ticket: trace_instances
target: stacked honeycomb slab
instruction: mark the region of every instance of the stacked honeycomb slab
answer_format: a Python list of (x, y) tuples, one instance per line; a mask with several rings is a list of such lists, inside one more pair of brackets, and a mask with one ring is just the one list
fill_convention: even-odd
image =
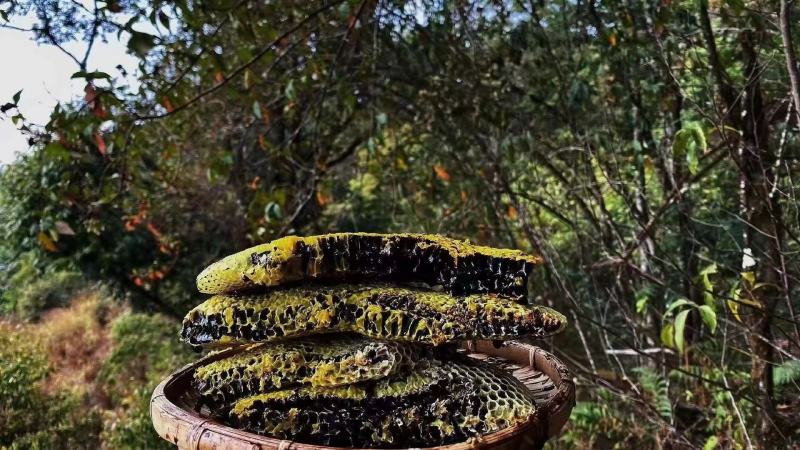
[(466, 339), (504, 340), (521, 336), (539, 338), (555, 334), (565, 326), (564, 316), (549, 308), (524, 304), (530, 274), (540, 260), (517, 251), (481, 247), (435, 235), (344, 233), (305, 237), (290, 236), (231, 255), (209, 266), (197, 278), (198, 289), (213, 296), (187, 314), (180, 337), (190, 345), (202, 348), (241, 346), (243, 351), (197, 369), (193, 382), (203, 404), (222, 422), (255, 433), (310, 444), (366, 448), (431, 447), (472, 439), (529, 420), (536, 407), (525, 386), (508, 374), (456, 352), (455, 344)]

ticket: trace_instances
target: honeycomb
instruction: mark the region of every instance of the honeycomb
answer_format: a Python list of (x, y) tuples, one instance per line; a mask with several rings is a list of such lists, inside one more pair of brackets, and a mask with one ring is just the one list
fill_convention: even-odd
[(385, 280), (395, 282), (419, 282), (434, 286), (442, 286), (445, 291), (457, 295), (476, 293), (499, 293), (519, 300), (527, 294), (528, 276), (540, 259), (515, 250), (490, 248), (435, 235), (404, 234), (339, 233), (305, 237), (289, 236), (233, 254), (209, 266), (197, 276), (197, 286), (200, 292), (212, 294), (229, 293), (310, 280), (344, 282), (358, 280)]
[(217, 410), (231, 403), (234, 399), (300, 385), (321, 386), (339, 386), (369, 380), (384, 378), (401, 370), (410, 368), (427, 353), (427, 349), (418, 345), (397, 342), (369, 340), (358, 336), (342, 335), (324, 339), (299, 339), (267, 346), (261, 345), (201, 367), (195, 371), (193, 385), (200, 394), (201, 403)]
[(295, 390), (284, 390), (243, 399), (236, 403), (229, 414), (232, 425), (257, 433), (319, 445), (371, 448), (404, 447), (423, 447), (448, 444), (465, 440), (526, 421), (536, 410), (526, 387), (513, 377), (478, 361), (457, 357), (455, 361), (433, 361), (416, 366), (412, 371), (375, 382), (336, 387), (307, 387)]
[(494, 295), (488, 294), (454, 297), (445, 293), (384, 285), (341, 285), (337, 286), (298, 287), (242, 297), (227, 295), (214, 296), (188, 313), (184, 320), (181, 335), (183, 340), (192, 345), (225, 345), (271, 341), (326, 332), (352, 332), (375, 338), (419, 342), (436, 345), (457, 340), (474, 339), (499, 339), (522, 336), (542, 337), (560, 331), (566, 322), (562, 314), (545, 307), (520, 305)]

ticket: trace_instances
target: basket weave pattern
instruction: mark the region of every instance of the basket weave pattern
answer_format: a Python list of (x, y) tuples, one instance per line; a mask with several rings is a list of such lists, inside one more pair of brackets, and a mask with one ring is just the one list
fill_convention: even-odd
[[(548, 438), (557, 434), (568, 418), (575, 401), (574, 384), (565, 365), (551, 354), (534, 345), (511, 341), (499, 348), (487, 341), (472, 341), (463, 345), (471, 357), (485, 360), (509, 372), (529, 388), (538, 406), (537, 412), (525, 422), (467, 442), (432, 448), (451, 450), (463, 450), (479, 448), (504, 449), (540, 449)], [(228, 356), (242, 350), (234, 348), (207, 357), (178, 370), (159, 384), (151, 398), (151, 416), (155, 429), (161, 437), (176, 445), (181, 450), (287, 450), (292, 449), (315, 450), (331, 448), (260, 436), (225, 426), (195, 410), (197, 395), (190, 386), (195, 368)]]

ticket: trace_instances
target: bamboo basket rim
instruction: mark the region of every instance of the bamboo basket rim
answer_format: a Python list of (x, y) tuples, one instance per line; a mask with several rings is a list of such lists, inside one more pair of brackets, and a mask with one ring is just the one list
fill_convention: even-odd
[[(195, 369), (240, 351), (242, 348), (231, 348), (204, 357), (177, 370), (163, 380), (152, 393), (150, 407), (151, 419), (156, 432), (164, 439), (183, 449), (199, 450), (204, 449), (234, 449), (319, 450), (336, 448), (262, 436), (226, 426), (193, 410), (181, 407), (178, 399), (187, 392), (187, 387)], [(460, 443), (427, 448), (439, 450), (469, 450), (477, 448), (490, 448), (515, 439), (527, 439), (531, 447), (540, 447), (549, 438), (558, 434), (568, 419), (575, 402), (575, 386), (568, 369), (558, 358), (537, 346), (519, 341), (508, 341), (498, 348), (490, 341), (467, 341), (462, 346), (470, 355), (480, 357), (499, 357), (519, 366), (522, 371), (529, 368), (542, 373), (551, 380), (555, 389), (546, 402), (539, 404), (536, 411), (526, 421), (504, 429)], [(518, 373), (511, 374), (524, 382)], [(349, 450), (375, 450), (349, 448)]]

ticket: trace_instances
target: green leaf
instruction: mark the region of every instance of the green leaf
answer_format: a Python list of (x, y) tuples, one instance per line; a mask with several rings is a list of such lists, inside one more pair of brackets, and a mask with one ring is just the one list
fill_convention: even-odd
[(788, 360), (775, 367), (773, 371), (773, 381), (775, 385), (780, 386), (785, 385), (797, 380), (800, 380), (800, 360)]
[(702, 127), (696, 123), (690, 123), (680, 130), (676, 132), (673, 141), (673, 153), (676, 158), (685, 157), (688, 169), (691, 174), (695, 174), (699, 167), (699, 154), (707, 152), (707, 142)]
[(718, 444), (718, 439), (716, 435), (711, 435), (706, 441), (703, 447), (703, 450), (713, 450), (717, 448)]
[(283, 219), (283, 214), (281, 206), (275, 202), (269, 202), (265, 207), (264, 213), (265, 219), (269, 222), (277, 221)]
[(707, 152), (708, 149), (704, 131), (700, 125), (690, 125), (689, 129), (692, 134), (695, 144), (702, 154), (703, 153)]
[(18, 90), (13, 96), (12, 99), (14, 104), (17, 105), (19, 102), (22, 92), (22, 90)]
[(168, 30), (170, 30), (170, 24), (169, 17), (163, 11), (159, 11), (158, 14), (158, 18), (161, 24)]
[(287, 99), (292, 100), (292, 101), (296, 99), (296, 91), (294, 85), (294, 80), (290, 80), (286, 86), (284, 92), (284, 93), (287, 98)]
[(670, 304), (665, 313), (665, 315), (669, 315), (673, 312), (672, 311), (681, 306), (688, 305), (696, 306), (695, 303), (683, 298), (677, 300)]
[(693, 175), (697, 173), (699, 165), (699, 160), (697, 155), (696, 146), (689, 145), (686, 149), (686, 157), (687, 165), (689, 172)]
[(96, 79), (111, 79), (110, 75), (104, 72), (99, 71), (89, 72), (83, 71), (79, 71), (72, 74), (71, 79), (83, 78), (89, 81)]
[(252, 106), (253, 114), (259, 119), (263, 119), (260, 103), (257, 100), (253, 102)]
[(131, 37), (128, 42), (128, 49), (141, 58), (145, 57), (150, 50), (155, 46), (155, 36), (150, 34), (131, 30)]
[(637, 313), (641, 315), (642, 314), (646, 311), (646, 309), (649, 299), (650, 298), (646, 296), (642, 296), (638, 298), (637, 298), (635, 306), (636, 310)]
[(731, 299), (726, 300), (726, 303), (729, 309), (736, 319), (737, 321), (742, 322), (742, 320), (738, 312), (739, 308), (739, 304), (738, 301), (740, 297), (741, 290), (738, 286), (738, 282), (732, 287), (730, 295)]
[(698, 308), (702, 319), (711, 332), (714, 335), (717, 325), (717, 319), (715, 311), (707, 305), (703, 305)]
[(661, 331), (660, 337), (662, 342), (666, 347), (670, 348), (674, 348), (674, 329), (673, 324), (669, 323), (665, 324)]
[(752, 287), (755, 283), (755, 276), (754, 272), (750, 271), (746, 272), (742, 272), (741, 275), (742, 279), (746, 281), (748, 287)]
[(388, 118), (386, 113), (381, 113), (377, 115), (376, 120), (378, 125), (382, 127), (383, 126), (387, 124)]
[(57, 142), (51, 142), (46, 145), (44, 149), (44, 154), (48, 159), (61, 160), (68, 160), (71, 156), (70, 152), (61, 144)]
[(681, 354), (684, 350), (684, 337), (685, 323), (688, 316), (691, 310), (689, 309), (685, 309), (679, 313), (676, 317), (674, 325), (674, 330), (675, 334), (674, 341), (676, 347)]
[(701, 271), (699, 276), (702, 283), (703, 289), (703, 294), (704, 304), (708, 306), (713, 310), (716, 311), (716, 307), (714, 293), (714, 287), (710, 279), (709, 275), (712, 274), (717, 273), (717, 266), (715, 263), (708, 266)]
[(700, 274), (705, 275), (718, 273), (718, 268), (716, 263), (712, 263), (701, 270)]
[(681, 129), (676, 132), (673, 139), (673, 143), (672, 147), (675, 157), (680, 157), (685, 155), (686, 149), (688, 145), (690, 134), (687, 130)]

